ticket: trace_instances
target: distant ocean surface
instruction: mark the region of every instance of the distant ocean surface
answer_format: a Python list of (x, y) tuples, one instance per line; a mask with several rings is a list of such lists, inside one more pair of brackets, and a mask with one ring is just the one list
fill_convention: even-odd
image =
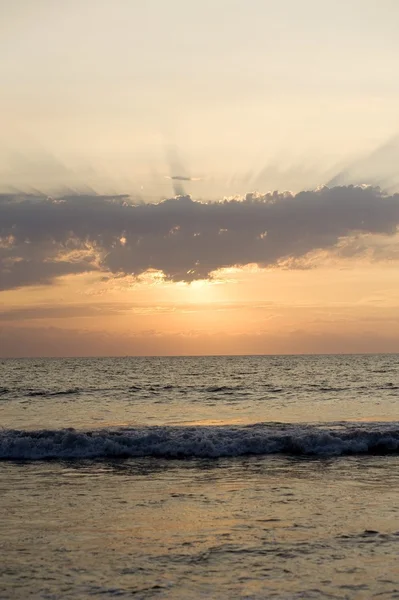
[(48, 359), (1, 360), (0, 364), (0, 599), (52, 598), (74, 599), (103, 598), (276, 598), (399, 599), (399, 355), (299, 356)]

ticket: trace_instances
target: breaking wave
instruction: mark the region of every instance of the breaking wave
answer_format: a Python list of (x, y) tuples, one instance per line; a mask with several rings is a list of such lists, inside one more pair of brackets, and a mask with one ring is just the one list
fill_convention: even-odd
[(300, 456), (329, 457), (354, 454), (387, 454), (399, 452), (399, 423), (380, 423), (366, 424), (344, 423), (321, 425), (259, 423), (245, 426), (159, 426), (116, 429), (112, 428), (88, 430), (63, 429), (55, 430), (0, 430), (0, 460), (86, 459), (151, 457), (180, 459), (234, 457), (249, 455), (263, 455), (282, 454)]

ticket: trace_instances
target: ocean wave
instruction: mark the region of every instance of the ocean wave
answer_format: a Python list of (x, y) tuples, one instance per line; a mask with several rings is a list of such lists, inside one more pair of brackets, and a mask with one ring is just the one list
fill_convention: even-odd
[(49, 390), (30, 390), (26, 392), (26, 396), (30, 397), (43, 396), (49, 397), (58, 396), (70, 395), (75, 394), (75, 395), (80, 393), (80, 388), (67, 388), (69, 389), (53, 391)]
[(236, 392), (241, 393), (245, 388), (241, 385), (230, 386), (224, 385), (198, 386), (192, 385), (181, 386), (169, 384), (149, 384), (145, 385), (132, 385), (127, 388), (127, 391), (135, 393), (138, 392), (146, 392), (159, 393), (163, 391), (170, 391), (174, 390), (183, 393), (195, 392), (217, 394), (215, 393), (228, 395)]
[(399, 388), (399, 386), (389, 382), (379, 387), (378, 389), (385, 390), (393, 390), (391, 391), (398, 390)]
[(225, 392), (234, 391), (241, 388), (241, 386), (236, 386), (218, 385), (214, 385), (212, 386), (208, 386), (204, 388), (205, 393), (206, 392), (212, 393)]
[(325, 425), (261, 424), (244, 426), (160, 426), (114, 429), (80, 430), (71, 429), (47, 430), (0, 430), (0, 460), (86, 459), (151, 457), (180, 459), (234, 457), (249, 455), (263, 455), (282, 454), (300, 456), (329, 457), (354, 454), (387, 454), (399, 452), (399, 423), (384, 423), (362, 424), (346, 423)]

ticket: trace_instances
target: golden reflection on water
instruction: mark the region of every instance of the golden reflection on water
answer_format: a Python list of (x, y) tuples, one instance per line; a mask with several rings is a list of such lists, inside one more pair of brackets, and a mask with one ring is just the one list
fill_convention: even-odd
[[(340, 596), (353, 585), (362, 585), (362, 594), (349, 596), (364, 599), (384, 590), (388, 599), (390, 586), (381, 579), (394, 580), (396, 569), (398, 459), (392, 456), (388, 466), (384, 458), (353, 458), (338, 460), (297, 460), (269, 458), (185, 462), (150, 460), (61, 465), (50, 463), (18, 468), (7, 466), (7, 485), (3, 499), (9, 519), (5, 524), (4, 568), (24, 573), (35, 567), (35, 578), (28, 583), (34, 587), (51, 571), (59, 585), (68, 585), (68, 577), (73, 574), (75, 586), (88, 585), (138, 592), (155, 584), (171, 586), (164, 590), (165, 597), (178, 598), (214, 597), (215, 590), (223, 591), (218, 597), (241, 597), (256, 592), (262, 597), (289, 594), (302, 589), (318, 589), (321, 597)], [(21, 578), (17, 585), (26, 585)]]

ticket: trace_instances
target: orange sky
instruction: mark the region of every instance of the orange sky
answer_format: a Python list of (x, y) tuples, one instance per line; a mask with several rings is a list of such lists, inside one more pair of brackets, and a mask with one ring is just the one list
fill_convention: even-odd
[(2, 311), (0, 317), (0, 356), (131, 355), (309, 353), (374, 352), (399, 352), (399, 283), (397, 262), (374, 264), (341, 260), (329, 265), (300, 270), (247, 268), (226, 270), (218, 273), (214, 282), (199, 281), (191, 284), (163, 282), (159, 275), (149, 274), (136, 281), (129, 277), (104, 279), (98, 275), (66, 276), (53, 285), (12, 290), (2, 293)]

